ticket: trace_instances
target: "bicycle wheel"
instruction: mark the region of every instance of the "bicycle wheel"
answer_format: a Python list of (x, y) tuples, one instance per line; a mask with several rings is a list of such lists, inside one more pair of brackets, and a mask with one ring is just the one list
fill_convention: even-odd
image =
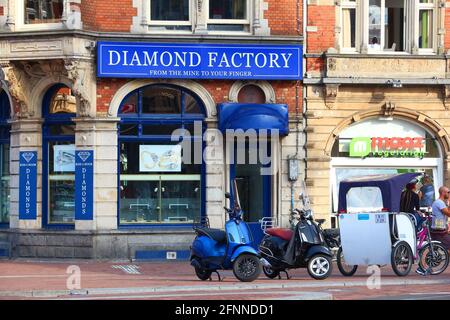
[(435, 242), (429, 243), (422, 248), (419, 253), (419, 265), (422, 269), (430, 274), (435, 275), (440, 274), (445, 271), (449, 264), (449, 255), (447, 250), (441, 243)]
[(346, 264), (343, 253), (342, 248), (343, 247), (340, 247), (337, 253), (337, 264), (338, 268), (342, 275), (349, 277), (354, 275), (356, 272), (358, 268), (358, 265), (350, 265)]
[(410, 273), (413, 263), (413, 254), (411, 249), (408, 243), (404, 241), (401, 241), (394, 246), (392, 250), (391, 257), (391, 264), (394, 272), (399, 276), (406, 276)]

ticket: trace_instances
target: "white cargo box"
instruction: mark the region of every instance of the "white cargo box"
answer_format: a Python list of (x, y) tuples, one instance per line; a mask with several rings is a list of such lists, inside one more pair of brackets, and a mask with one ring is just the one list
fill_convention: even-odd
[[(410, 219), (407, 214), (393, 214), (393, 224), (389, 224), (389, 216), (393, 213), (377, 212), (372, 213), (361, 213), (343, 214), (339, 216), (340, 234), (344, 258), (346, 263), (350, 265), (382, 265), (391, 263), (391, 253), (393, 244), (398, 241), (406, 241), (410, 246), (414, 255), (416, 250), (416, 239), (414, 223)], [(391, 235), (394, 235), (394, 243), (392, 241)]]

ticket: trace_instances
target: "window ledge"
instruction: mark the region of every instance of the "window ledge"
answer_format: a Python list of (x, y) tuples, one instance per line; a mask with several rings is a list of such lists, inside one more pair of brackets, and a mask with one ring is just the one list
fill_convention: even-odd
[(403, 58), (408, 59), (444, 59), (445, 55), (432, 54), (428, 53), (412, 54), (413, 53), (402, 52), (397, 54), (391, 53), (368, 53), (362, 54), (364, 53), (358, 53), (342, 52), (340, 53), (325, 53), (325, 58), (344, 58), (348, 57), (353, 58), (358, 58), (362, 59), (366, 58), (395, 59)]

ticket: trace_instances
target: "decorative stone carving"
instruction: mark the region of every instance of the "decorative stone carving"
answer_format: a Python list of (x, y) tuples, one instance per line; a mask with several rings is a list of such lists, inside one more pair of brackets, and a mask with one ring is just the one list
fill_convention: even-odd
[(15, 112), (14, 117), (18, 119), (29, 118), (34, 117), (34, 112), (30, 110), (29, 102), (30, 88), (30, 82), (25, 72), (12, 63), (5, 63), (0, 66), (2, 70), (0, 74), (0, 80), (4, 81), (8, 87), (8, 91), (12, 99), (14, 104), (14, 108)]
[(325, 87), (325, 102), (326, 106), (330, 109), (334, 108), (336, 100), (338, 95), (339, 89), (339, 84), (327, 84)]
[(72, 91), (73, 95), (77, 98), (78, 112), (79, 117), (91, 117), (91, 106), (89, 90), (90, 90), (89, 83), (89, 77), (90, 67), (84, 63), (79, 61), (71, 60), (66, 60), (64, 65), (67, 72), (67, 76), (69, 80), (73, 83), (72, 87)]
[(443, 99), (444, 105), (447, 111), (448, 110), (450, 109), (450, 85), (445, 85), (443, 89)]
[(388, 101), (382, 108), (382, 112), (384, 117), (389, 117), (387, 118), (393, 117), (396, 108), (396, 104), (392, 102)]
[(336, 69), (336, 61), (337, 63), (336, 59), (332, 58), (329, 58), (328, 61), (328, 70), (331, 71), (335, 71)]

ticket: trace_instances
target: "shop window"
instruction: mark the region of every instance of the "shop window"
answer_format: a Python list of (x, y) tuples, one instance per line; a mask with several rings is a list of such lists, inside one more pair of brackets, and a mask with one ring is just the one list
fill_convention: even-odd
[(64, 87), (56, 91), (53, 96), (51, 100), (50, 110), (50, 114), (76, 113), (76, 98), (72, 94), (70, 88)]
[(5, 91), (0, 90), (0, 226), (9, 226), (10, 196), (10, 126), (7, 121), (10, 117), (10, 106), (9, 99)]
[(238, 102), (241, 103), (262, 104), (266, 103), (266, 96), (264, 91), (259, 86), (255, 85), (246, 85), (239, 91), (238, 96)]
[(150, 0), (150, 29), (155, 30), (191, 30), (190, 7), (190, 0)]
[(53, 23), (61, 22), (61, 19), (63, 14), (64, 4), (64, 0), (24, 0), (25, 11), (24, 12), (24, 23), (27, 24)]
[(180, 90), (169, 88), (162, 87), (158, 86), (144, 88), (143, 90), (142, 113), (147, 114), (181, 114), (181, 104), (182, 94)]
[(248, 31), (249, 19), (248, 14), (249, 10), (248, 5), (249, 5), (248, 0), (209, 0), (209, 15), (208, 30), (217, 31)]
[(75, 212), (75, 125), (72, 120), (76, 115), (76, 108), (75, 97), (71, 94), (71, 90), (67, 87), (63, 85), (56, 85), (49, 90), (44, 98), (43, 150), (43, 218), (44, 226), (53, 227), (66, 227), (73, 228)]
[[(203, 147), (201, 137), (203, 130), (195, 137), (195, 131), (189, 131), (197, 121), (202, 125), (204, 118), (203, 107), (194, 95), (177, 87), (156, 85), (142, 88), (131, 94), (136, 97), (136, 113), (120, 113), (121, 121), (119, 125), (119, 146), (120, 150), (119, 167), (120, 174), (119, 197), (119, 222), (120, 226), (189, 224), (199, 219), (204, 212), (204, 176), (202, 159), (199, 164), (195, 162), (195, 152), (203, 153)], [(177, 140), (173, 141), (171, 136), (174, 130), (187, 129), (191, 134), (183, 137), (184, 143)], [(129, 101), (129, 96), (121, 106), (121, 110), (126, 110), (126, 106)], [(186, 145), (190, 146), (185, 150)]]

